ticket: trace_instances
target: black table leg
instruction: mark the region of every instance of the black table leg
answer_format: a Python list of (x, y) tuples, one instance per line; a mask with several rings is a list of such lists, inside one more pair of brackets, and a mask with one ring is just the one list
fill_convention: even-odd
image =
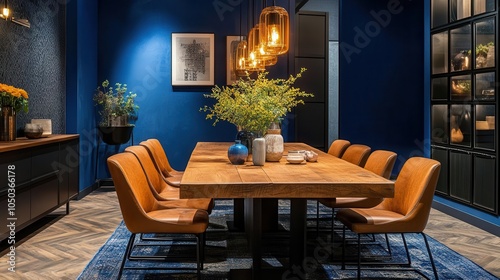
[(253, 262), (253, 270), (261, 270), (262, 254), (262, 199), (258, 198), (246, 198), (245, 201), (245, 228), (249, 244), (249, 248), (252, 256)]
[(233, 221), (228, 221), (228, 227), (230, 231), (239, 231), (241, 232), (245, 230), (244, 205), (244, 199), (242, 198), (237, 198), (233, 199)]
[(290, 263), (290, 268), (297, 267), (301, 267), (306, 255), (306, 222), (307, 200), (305, 199), (295, 198), (291, 200), (291, 206), (290, 229)]

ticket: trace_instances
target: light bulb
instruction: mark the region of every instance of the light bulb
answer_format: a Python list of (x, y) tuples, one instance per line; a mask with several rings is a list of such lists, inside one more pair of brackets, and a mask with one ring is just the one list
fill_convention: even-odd
[(271, 28), (270, 35), (271, 36), (269, 44), (270, 43), (271, 45), (275, 45), (279, 42), (280, 38), (279, 33), (276, 26), (272, 26)]
[(10, 13), (10, 11), (6, 6), (4, 9), (3, 7), (3, 11), (2, 13), (5, 18), (9, 18), (8, 17)]

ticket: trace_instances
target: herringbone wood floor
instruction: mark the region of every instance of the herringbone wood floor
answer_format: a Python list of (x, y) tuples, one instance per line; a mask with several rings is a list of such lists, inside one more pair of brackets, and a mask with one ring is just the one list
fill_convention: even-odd
[[(98, 190), (78, 201), (71, 201), (71, 215), (64, 215), (64, 208), (59, 209), (42, 221), (40, 229), (26, 237), (18, 236), (16, 252), (16, 273), (12, 273), (7, 270), (7, 250), (2, 251), (0, 260), (1, 264), (0, 279), (75, 279), (122, 220), (115, 192)], [(477, 263), (495, 275), (500, 277), (500, 238), (448, 216), (436, 210), (432, 210), (430, 219), (425, 232), (429, 235)]]

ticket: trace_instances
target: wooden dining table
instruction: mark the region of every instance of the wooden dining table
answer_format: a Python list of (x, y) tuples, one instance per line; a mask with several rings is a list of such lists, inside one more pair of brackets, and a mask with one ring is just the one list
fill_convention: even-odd
[[(289, 267), (301, 266), (306, 256), (306, 229), (307, 199), (346, 197), (394, 197), (394, 182), (379, 176), (365, 169), (341, 159), (328, 154), (303, 143), (284, 143), (284, 157), (278, 162), (267, 162), (262, 166), (254, 166), (251, 161), (241, 165), (234, 165), (229, 162), (227, 155), (227, 149), (234, 143), (226, 142), (198, 142), (191, 155), (180, 184), (180, 198), (243, 198), (245, 202), (244, 211), (245, 227), (248, 237), (250, 250), (253, 261), (253, 270), (260, 270), (262, 266), (262, 219), (265, 214), (262, 210), (262, 199), (271, 198), (290, 199), (290, 238)], [(290, 150), (304, 150), (313, 151), (318, 154), (317, 161), (294, 164), (287, 162), (286, 155)]]

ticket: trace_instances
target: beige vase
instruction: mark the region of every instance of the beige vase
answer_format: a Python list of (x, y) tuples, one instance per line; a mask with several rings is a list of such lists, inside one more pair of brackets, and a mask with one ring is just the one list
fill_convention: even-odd
[(283, 138), (281, 134), (281, 129), (277, 128), (278, 129), (268, 129), (266, 135), (264, 136), (266, 143), (266, 161), (272, 162), (276, 162), (280, 160), (282, 158), (284, 149), (284, 142)]

